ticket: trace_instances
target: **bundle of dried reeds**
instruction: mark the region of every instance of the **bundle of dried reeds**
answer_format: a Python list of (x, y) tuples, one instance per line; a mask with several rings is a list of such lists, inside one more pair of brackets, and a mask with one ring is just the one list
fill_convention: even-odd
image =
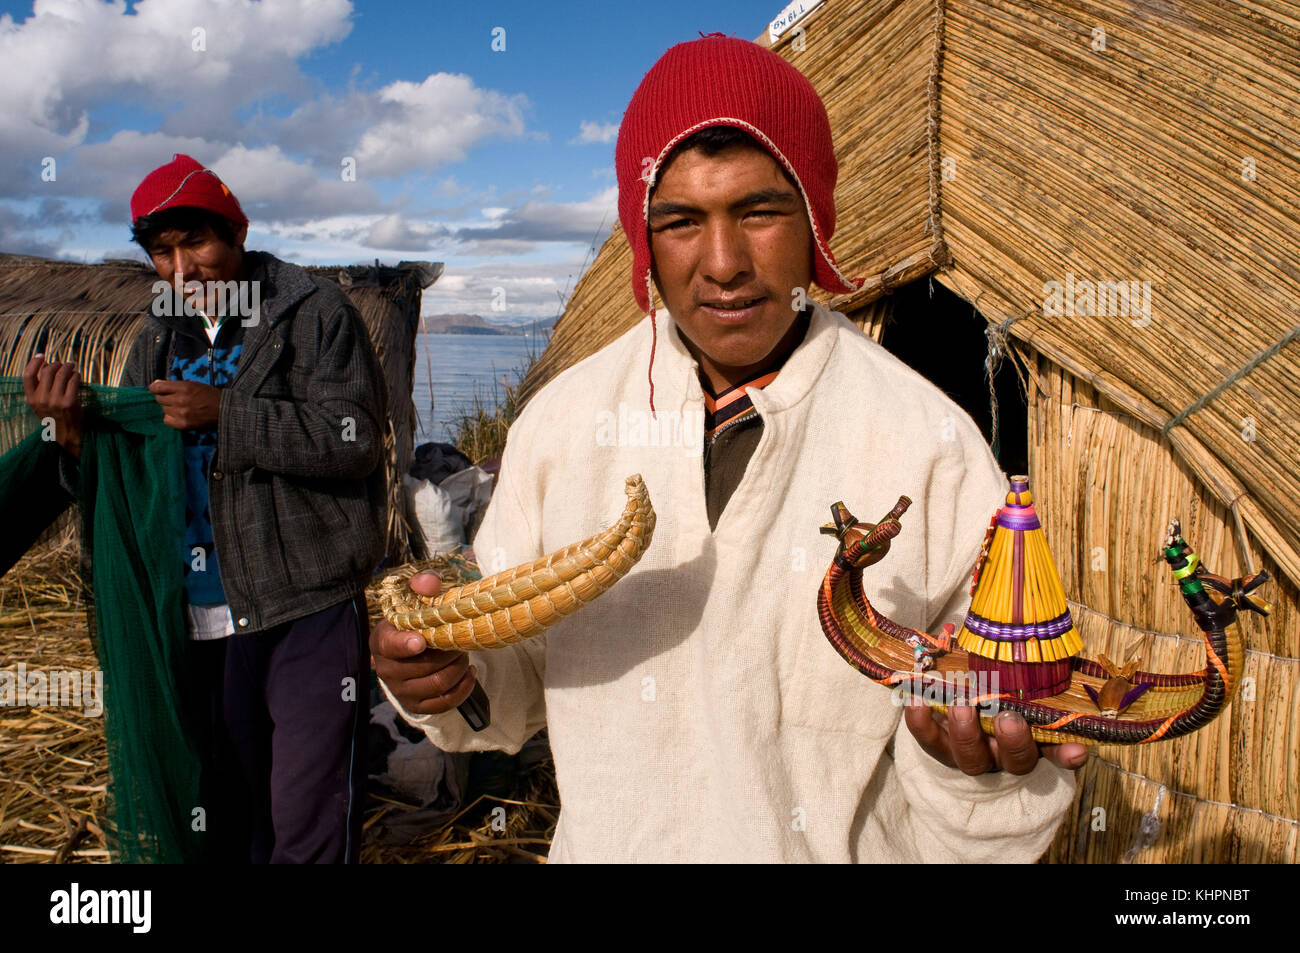
[(1300, 25), (1293, 2), (1274, 2), (1255, 8), (1200, 1), (1146, 11), (1136, 29), (1131, 6), (1116, 2), (986, 3), (946, 1), (939, 140), (942, 154), (953, 157), (956, 175), (941, 182), (941, 227), (955, 266), (941, 278), (997, 324), (1095, 387), (1130, 415), (1165, 434), (1181, 457), (1295, 580), (1300, 574), (1300, 431), (1294, 409), (1300, 384), (1300, 280), (1294, 210), (1300, 203)]
[[(108, 862), (109, 852), (105, 831), (109, 825), (105, 809), (107, 761), (100, 718), (81, 707), (5, 707), (0, 707), (0, 862)], [(94, 671), (98, 666), (85, 631), (85, 612), (79, 605), (81, 586), (75, 541), (66, 533), (49, 543), (36, 547), (0, 580), (0, 674)]]
[(426, 567), (409, 566), (384, 578), (377, 591), (382, 612), (398, 629), (418, 632), (432, 648), (447, 650), (489, 649), (505, 646), (534, 636), (603, 594), (632, 568), (652, 541), (656, 517), (644, 482), (638, 473), (626, 479), (627, 503), (619, 519), (608, 529), (535, 560), (429, 597), (413, 592), (408, 584), (412, 575)]

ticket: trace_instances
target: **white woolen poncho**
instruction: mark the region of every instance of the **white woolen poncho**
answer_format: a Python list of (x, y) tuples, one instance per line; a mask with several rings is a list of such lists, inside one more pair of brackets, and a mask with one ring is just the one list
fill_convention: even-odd
[(648, 319), (538, 392), (511, 428), (499, 485), (473, 546), (486, 574), (529, 561), (609, 526), (625, 506), (624, 477), (642, 473), (658, 516), (652, 544), (630, 574), (595, 602), (530, 642), (471, 656), (493, 706), (490, 729), (475, 735), (457, 712), (407, 718), (445, 750), (517, 749), (538, 729), (548, 726), (562, 805), (551, 861), (938, 862), (1033, 861), (1046, 849), (1074, 794), (1074, 775), (1043, 760), (1030, 775), (967, 776), (927, 757), (904, 726), (894, 693), (860, 675), (840, 658), (819, 629), (815, 598), (836, 542), (818, 531), (839, 499), (861, 520), (876, 522), (905, 493), (914, 501), (886, 558), (864, 571), (864, 587), (876, 607), (899, 622), (936, 632), (944, 621), (961, 624), (971, 572), (990, 518), (1003, 502), (1008, 483), (966, 412), (843, 318), (818, 306), (806, 337), (771, 385), (750, 395), (764, 422), (764, 434), (713, 533), (706, 514), (701, 445), (703, 398), (695, 364), (667, 314), (660, 313), (654, 377), (659, 426), (649, 425), (647, 367), (651, 337)]

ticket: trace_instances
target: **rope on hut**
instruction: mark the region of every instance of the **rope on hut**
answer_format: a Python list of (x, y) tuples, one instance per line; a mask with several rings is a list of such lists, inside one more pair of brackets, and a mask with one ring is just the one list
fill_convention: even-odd
[(1164, 784), (1161, 784), (1154, 803), (1150, 811), (1143, 815), (1132, 843), (1128, 850), (1122, 855), (1121, 862), (1128, 864), (1133, 862), (1141, 851), (1148, 847), (1152, 846), (1159, 837), (1162, 827), (1157, 814), (1167, 788)]
[(1167, 784), (1155, 780), (1145, 775), (1122, 768), (1116, 763), (1097, 756), (1098, 763), (1123, 775), (1159, 785), (1161, 791), (1165, 791), (1177, 797), (1190, 798), (1199, 804), (1229, 808), (1246, 813), (1257, 814), (1268, 819), (1300, 827), (1300, 820), (1289, 818), (1258, 809), (1233, 803), (1203, 798), (1193, 794), (1169, 788)]
[[(995, 376), (1004, 358), (1010, 354), (1008, 330), (1012, 324), (1034, 313), (1034, 309), (1021, 314), (1011, 316), (997, 324), (989, 322), (985, 329), (985, 335), (988, 342), (988, 347), (984, 363), (985, 376), (988, 387), (991, 416), (991, 448), (995, 458), (1000, 453), (1000, 426), (999, 403), (996, 392)], [(984, 295), (982, 291), (976, 298), (972, 305), (975, 315), (979, 317), (978, 306), (979, 299)]]
[[(1160, 423), (1158, 418), (1151, 420), (1153, 405), (1147, 404), (1148, 414), (1140, 414), (1130, 399), (1125, 401), (1122, 387), (1104, 383), (1098, 374), (1089, 375), (1054, 348), (1037, 345), (1044, 353), (1099, 390), (1103, 395), (1119, 404), (1127, 412), (1147, 424), (1160, 429), (1162, 436), (1172, 440), (1171, 433), (1188, 416), (1198, 410), (1233, 383), (1276, 354), (1290, 342), (1300, 336), (1300, 326), (1297, 326), (1268, 348), (1253, 357), (1235, 372), (1184, 410)], [(1033, 308), (994, 324), (991, 320), (985, 331), (989, 344), (985, 362), (986, 379), (989, 387), (992, 422), (991, 448), (996, 456), (999, 448), (999, 425), (998, 402), (992, 377), (1008, 352), (1009, 327), (1019, 321), (1035, 315), (1039, 309)], [(1256, 566), (1240, 507), (1241, 498), (1257, 502), (1246, 489), (1230, 496), (1227, 487), (1212, 473), (1198, 467), (1202, 479), (1216, 494), (1232, 515), (1238, 554), (1243, 566), (1250, 569)], [(978, 314), (978, 303), (986, 289), (976, 296), (973, 304)], [(1031, 345), (1036, 344), (1032, 331), (1025, 341)]]
[(941, 171), (941, 158), (939, 154), (940, 85), (943, 57), (944, 25), (946, 21), (945, 0), (935, 0), (935, 22), (931, 63), (927, 81), (927, 136), (929, 188), (928, 193), (929, 218), (926, 229), (932, 233), (931, 255), (937, 262), (948, 259), (948, 250), (944, 241), (940, 193)]
[(1257, 354), (1204, 395), (1170, 418), (1162, 428), (1163, 435), (1168, 436), (1170, 431), (1181, 424), (1189, 416), (1199, 410), (1224, 391), (1265, 361), (1273, 357), (1286, 345), (1300, 336), (1300, 325), (1297, 325), (1271, 346)]

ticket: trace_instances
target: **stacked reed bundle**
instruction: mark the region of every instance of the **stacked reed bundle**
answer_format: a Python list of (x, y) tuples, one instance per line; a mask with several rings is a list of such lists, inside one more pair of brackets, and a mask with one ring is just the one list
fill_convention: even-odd
[(157, 276), (141, 264), (121, 261), (92, 266), (22, 256), (0, 255), (0, 376), (20, 376), (32, 355), (42, 350), (50, 361), (75, 361), (86, 383), (111, 384), (120, 378), (131, 344), (144, 324), (144, 316), (152, 301), (152, 282)]
[(387, 382), (389, 416), (385, 436), (385, 452), (388, 469), (388, 543), (387, 558), (390, 565), (426, 555), (424, 539), (403, 480), (412, 462), (418, 417), (413, 398), (413, 381), (416, 358), (415, 342), (419, 329), (422, 292), (443, 274), (442, 263), (403, 262), (395, 267), (355, 266), (348, 268), (309, 268), (308, 271), (338, 282), (358, 309), (366, 325)]

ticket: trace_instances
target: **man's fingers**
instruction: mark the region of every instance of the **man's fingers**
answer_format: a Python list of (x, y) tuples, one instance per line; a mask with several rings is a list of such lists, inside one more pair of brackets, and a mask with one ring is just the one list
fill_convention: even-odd
[(428, 647), (423, 638), (414, 632), (400, 632), (390, 622), (383, 620), (375, 626), (371, 634), (371, 650), (374, 655), (389, 659), (402, 660), (412, 659), (425, 651)]
[(373, 628), (370, 639), (372, 662), (376, 672), (405, 710), (413, 714), (432, 714), (447, 711), (463, 702), (473, 689), (474, 681), (467, 653), (429, 649), (422, 638), (417, 633), (400, 631), (385, 619)]
[(38, 384), (40, 369), (45, 363), (43, 354), (36, 354), (29, 361), (25, 368), (22, 376), (25, 394), (29, 404), (35, 395)]
[(904, 720), (910, 732), (924, 751), (933, 758), (950, 767), (956, 766), (949, 752), (946, 731), (937, 722), (930, 707), (923, 704), (919, 706), (905, 706), (904, 711)]
[(420, 700), (411, 700), (409, 703), (398, 696), (403, 702), (403, 706), (410, 714), (440, 714), (450, 711), (465, 702), (473, 690), (476, 680), (476, 671), (471, 667), (454, 688), (445, 694)]
[(57, 365), (51, 384), (50, 397), (55, 403), (64, 407), (70, 407), (76, 399), (79, 382), (79, 373), (75, 364), (69, 362)]
[(42, 404), (48, 404), (51, 386), (57, 365), (45, 361), (37, 370), (36, 398)]
[(1039, 757), (1039, 750), (1028, 725), (1020, 715), (1014, 712), (1001, 712), (994, 720), (994, 730), (997, 741), (997, 753), (999, 766), (1011, 774), (1023, 775), (1033, 771)]
[(977, 775), (985, 773), (993, 766), (993, 760), (986, 737), (980, 726), (978, 713), (974, 707), (953, 705), (948, 708), (948, 729), (950, 750), (957, 767), (967, 775)]
[(152, 382), (148, 385), (148, 390), (155, 395), (166, 395), (176, 393), (178, 389), (178, 385), (184, 382), (159, 379)]
[(410, 588), (415, 592), (424, 596), (436, 596), (441, 590), (441, 580), (436, 572), (424, 572), (415, 575), (409, 580)]
[(419, 679), (410, 679), (398, 685), (388, 685), (406, 710), (413, 714), (433, 714), (447, 711), (463, 702), (472, 690), (474, 681), (467, 655), (460, 655), (450, 664), (434, 673)]
[(1041, 756), (1062, 768), (1068, 770), (1076, 770), (1085, 764), (1089, 756), (1089, 750), (1087, 746), (1077, 743), (1067, 743), (1050, 745), (1045, 744), (1040, 747)]
[[(434, 669), (430, 672), (415, 678), (413, 673), (404, 679), (401, 686), (403, 694), (421, 699), (438, 697), (447, 694), (457, 687), (470, 667), (467, 653), (447, 653), (450, 658), (430, 658), (426, 664)], [(430, 653), (432, 657), (442, 653)]]

